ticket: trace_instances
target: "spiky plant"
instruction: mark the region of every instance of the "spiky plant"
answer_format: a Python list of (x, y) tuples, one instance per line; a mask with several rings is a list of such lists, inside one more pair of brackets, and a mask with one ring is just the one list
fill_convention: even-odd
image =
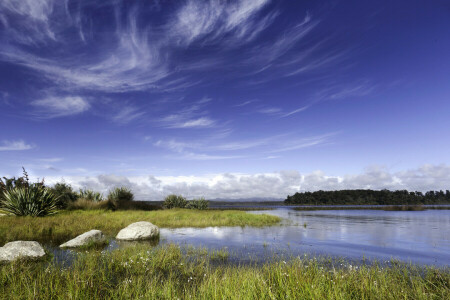
[(104, 200), (102, 194), (98, 192), (94, 192), (93, 190), (84, 189), (80, 189), (79, 193), (78, 194), (79, 198), (95, 202), (99, 202)]
[(38, 184), (32, 184), (27, 187), (15, 187), (3, 192), (3, 199), (0, 200), (0, 206), (2, 210), (8, 214), (19, 216), (42, 216), (51, 215), (57, 213), (57, 208), (58, 198), (47, 188)]
[(201, 210), (205, 210), (209, 208), (209, 201), (205, 200), (204, 196), (200, 198), (191, 200), (187, 202), (186, 208), (193, 209)]
[(187, 204), (187, 203), (186, 199), (182, 196), (181, 195), (177, 195), (171, 194), (173, 195), (168, 195), (165, 199), (163, 205), (164, 207), (169, 209), (174, 208), (185, 208)]

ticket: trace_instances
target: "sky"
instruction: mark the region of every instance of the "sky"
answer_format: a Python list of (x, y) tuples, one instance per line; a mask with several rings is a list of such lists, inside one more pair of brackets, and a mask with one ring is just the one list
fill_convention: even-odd
[(209, 199), (283, 198), (298, 191), (328, 190), (354, 188), (426, 190), (450, 188), (450, 2), (444, 0), (348, 1), (298, 1), (242, 0), (238, 1), (54, 0), (2, 0), (0, 6), (0, 176), (21, 176), (22, 166), (35, 178), (44, 178), (49, 185), (63, 181), (77, 188), (90, 188), (104, 193), (116, 186), (129, 186), (140, 200), (159, 200), (172, 192), (189, 198), (204, 196)]

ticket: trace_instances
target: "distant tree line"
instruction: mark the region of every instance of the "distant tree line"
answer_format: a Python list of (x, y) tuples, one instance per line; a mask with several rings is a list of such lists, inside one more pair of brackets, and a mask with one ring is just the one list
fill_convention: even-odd
[(432, 204), (450, 204), (450, 191), (429, 191), (424, 193), (420, 192), (410, 192), (406, 190), (395, 190), (397, 191), (381, 190), (360, 189), (356, 190), (321, 191), (296, 193), (291, 196), (286, 196), (285, 204), (319, 205), (401, 205)]

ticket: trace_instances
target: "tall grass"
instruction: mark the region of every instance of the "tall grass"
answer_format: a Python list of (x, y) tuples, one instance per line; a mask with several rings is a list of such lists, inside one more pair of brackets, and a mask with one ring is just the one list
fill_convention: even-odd
[(9, 241), (22, 240), (36, 240), (41, 242), (59, 244), (75, 237), (80, 234), (93, 229), (98, 229), (103, 231), (106, 235), (114, 236), (123, 228), (134, 222), (141, 221), (148, 221), (160, 227), (172, 228), (185, 227), (233, 226), (264, 226), (276, 224), (280, 221), (279, 217), (268, 215), (262, 215), (250, 214), (240, 211), (233, 211), (229, 210), (225, 211), (203, 211), (183, 209), (173, 209), (171, 210), (143, 211), (118, 211), (90, 210), (64, 211), (59, 214), (43, 218), (20, 217), (22, 218), (4, 216), (0, 218), (0, 246)]
[(335, 268), (329, 264), (312, 259), (294, 258), (290, 260), (268, 263), (262, 266), (251, 265), (235, 266), (214, 262), (214, 255), (203, 251), (183, 254), (179, 247), (171, 245), (160, 248), (151, 248), (142, 245), (108, 252), (92, 251), (78, 254), (72, 266), (63, 269), (59, 264), (40, 262), (31, 265), (20, 261), (7, 265), (0, 266), (0, 294), (11, 299), (192, 299), (450, 299), (450, 274), (448, 269), (442, 270), (401, 265), (385, 268), (378, 266), (362, 266), (358, 268), (348, 265)]

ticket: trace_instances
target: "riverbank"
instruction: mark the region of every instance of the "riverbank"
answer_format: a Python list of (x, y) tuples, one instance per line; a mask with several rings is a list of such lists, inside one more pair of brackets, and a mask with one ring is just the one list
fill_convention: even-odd
[(114, 236), (123, 228), (134, 222), (141, 221), (148, 221), (160, 227), (167, 228), (193, 227), (200, 228), (218, 226), (265, 226), (274, 225), (280, 222), (281, 218), (275, 216), (263, 214), (261, 215), (249, 214), (243, 211), (229, 210), (224, 211), (213, 210), (170, 209), (172, 210), (141, 211), (131, 210), (114, 212), (101, 210), (75, 211), (63, 211), (56, 215), (45, 217), (19, 217), (7, 216), (0, 218), (0, 246), (10, 241), (21, 240), (35, 240), (40, 242), (57, 244), (64, 242), (92, 229), (97, 229), (109, 236)]
[(54, 262), (49, 263), (45, 261), (31, 263), (19, 262), (0, 266), (0, 295), (8, 295), (12, 299), (48, 299), (53, 298), (76, 299), (102, 299), (106, 298), (123, 299), (303, 299), (450, 299), (450, 274), (448, 269), (422, 268), (395, 263), (389, 268), (373, 265), (356, 267), (345, 263), (334, 265), (332, 261), (319, 261), (313, 258), (298, 257), (285, 261), (267, 263), (262, 266), (253, 265), (235, 266), (227, 264), (227, 256), (201, 249), (184, 252), (178, 246), (170, 245), (154, 248), (143, 245), (138, 245), (107, 252), (94, 251), (80, 252), (71, 267), (63, 268)]

